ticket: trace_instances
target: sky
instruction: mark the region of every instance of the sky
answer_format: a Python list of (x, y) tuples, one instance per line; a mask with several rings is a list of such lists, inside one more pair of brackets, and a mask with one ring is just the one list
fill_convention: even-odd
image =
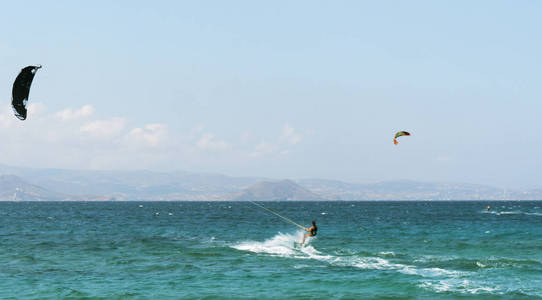
[[(212, 172), (236, 176), (261, 176), (275, 178), (325, 178), (361, 183), (389, 180), (451, 181), (517, 187), (542, 187), (542, 144), (540, 118), (542, 111), (541, 57), (542, 49), (542, 1), (233, 1), (12, 1), (4, 3), (0, 14), (0, 88), (5, 98), (0, 105), (0, 163), (17, 166), (47, 168)], [(28, 119), (21, 122), (13, 116), (10, 103), (12, 82), (25, 65), (43, 64), (35, 77), (30, 94)], [(411, 132), (413, 136), (400, 138), (397, 147), (393, 143), (394, 133), (402, 129)]]

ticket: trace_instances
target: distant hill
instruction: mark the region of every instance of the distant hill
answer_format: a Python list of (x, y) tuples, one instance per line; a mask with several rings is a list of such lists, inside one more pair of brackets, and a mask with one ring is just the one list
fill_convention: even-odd
[(50, 191), (37, 185), (31, 184), (21, 179), (20, 177), (12, 175), (0, 175), (0, 201), (59, 201), (69, 199), (66, 195)]
[(223, 200), (230, 195), (237, 192), (265, 179), (256, 177), (233, 177), (220, 174), (193, 173), (180, 171), (172, 172), (156, 172), (144, 170), (124, 171), (80, 170), (48, 169), (19, 168), (0, 164), (0, 174), (12, 174), (24, 178), (28, 181), (47, 189), (76, 197), (90, 198), (103, 197), (107, 199), (113, 198), (119, 200)]
[(316, 179), (305, 179), (276, 181), (259, 177), (235, 177), (219, 174), (180, 172), (156, 172), (143, 170), (123, 171), (70, 170), (58, 169), (41, 169), (14, 167), (0, 164), (0, 200), (13, 200), (14, 195), (20, 200), (46, 201), (51, 200), (84, 200), (88, 201), (119, 200), (153, 200), (172, 201), (178, 200), (195, 201), (248, 200), (542, 200), (542, 189), (516, 190), (473, 184), (442, 182), (423, 182), (407, 180), (387, 181), (368, 184), (350, 183), (336, 180)]
[(460, 183), (423, 182), (408, 180), (387, 181), (370, 184), (354, 184), (338, 181), (314, 179), (303, 179), (296, 182), (311, 190), (323, 195), (330, 199), (345, 200), (542, 200), (542, 190), (510, 190), (483, 185)]
[(255, 184), (239, 193), (235, 194), (231, 200), (242, 201), (250, 200), (255, 201), (269, 201), (292, 200), (294, 201), (299, 200), (324, 200), (323, 197), (305, 188), (290, 180), (284, 180), (280, 181), (276, 181), (272, 182), (268, 181)]

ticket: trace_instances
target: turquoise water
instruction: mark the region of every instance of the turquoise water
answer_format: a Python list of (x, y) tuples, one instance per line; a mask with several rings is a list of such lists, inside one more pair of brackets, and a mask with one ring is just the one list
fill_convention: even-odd
[[(345, 299), (398, 298), (447, 299), (542, 298), (542, 202), (271, 202), (262, 204), (306, 226), (314, 219), (319, 227), (318, 236), (301, 249), (292, 246), (302, 238), (299, 229), (247, 202), (77, 202), (73, 203), (7, 202), (0, 203), (0, 299), (139, 299), (220, 298)], [(491, 212), (484, 211), (487, 204), (493, 207)]]

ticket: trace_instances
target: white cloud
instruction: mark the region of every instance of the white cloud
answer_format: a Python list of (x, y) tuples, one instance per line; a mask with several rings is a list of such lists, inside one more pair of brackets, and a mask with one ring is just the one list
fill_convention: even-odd
[(17, 119), (14, 115), (13, 109), (12, 109), (11, 105), (6, 105), (0, 112), (0, 128), (10, 128), (16, 126), (22, 126), (26, 123), (36, 119), (46, 111), (45, 105), (39, 102), (35, 102), (28, 105), (27, 114), (27, 120), (23, 121)]
[(287, 155), (294, 153), (293, 148), (299, 144), (304, 134), (300, 134), (296, 128), (287, 124), (278, 128), (275, 132), (275, 136), (261, 136), (253, 129), (241, 132), (233, 142), (208, 131), (205, 125), (197, 124), (184, 131), (174, 130), (165, 123), (152, 123), (131, 127), (128, 119), (121, 117), (96, 119), (94, 106), (88, 105), (65, 109), (48, 113), (40, 103), (35, 103), (27, 121), (20, 121), (15, 118), (9, 104), (0, 107), (0, 138), (4, 145), (0, 150), (0, 163), (37, 167), (117, 169), (146, 168), (152, 169), (163, 168), (222, 169), (241, 165), (245, 166), (283, 158)]
[(20, 127), (31, 127), (33, 122), (37, 121), (46, 111), (46, 106), (39, 102), (35, 102), (29, 104), (27, 108), (27, 120), (20, 120), (15, 117), (13, 110), (10, 104), (5, 105), (0, 112), (0, 129), (5, 128)]
[(278, 150), (278, 146), (272, 143), (266, 141), (262, 141), (254, 147), (254, 151), (249, 154), (253, 157), (259, 157), (272, 154), (274, 153)]
[(295, 128), (289, 125), (290, 124), (285, 124), (282, 131), (282, 134), (279, 139), (281, 142), (286, 143), (292, 145), (298, 144), (301, 140), (302, 136), (296, 132)]
[[(292, 147), (300, 143), (302, 139), (302, 135), (292, 126), (288, 124), (285, 124), (282, 129), (281, 133), (278, 137), (275, 142), (271, 142), (267, 140), (262, 140), (257, 144), (254, 147), (250, 154), (251, 157), (260, 157), (278, 154), (284, 156), (292, 153)], [(249, 140), (244, 136), (242, 136), (242, 141)]]
[(94, 110), (93, 106), (89, 105), (85, 105), (81, 107), (81, 108), (73, 110), (72, 108), (67, 108), (56, 113), (55, 116), (56, 117), (64, 121), (73, 120), (79, 119), (91, 116), (94, 112)]
[(46, 106), (42, 103), (38, 102), (34, 102), (29, 104), (28, 103), (27, 112), (27, 118), (33, 117), (34, 118), (35, 118), (46, 112)]
[(244, 144), (248, 143), (254, 139), (253, 134), (249, 131), (245, 131), (240, 137), (241, 144), (242, 143)]
[(5, 110), (0, 113), (0, 128), (8, 128), (12, 127), (16, 120), (11, 111), (12, 110)]
[(152, 124), (148, 124), (141, 128), (135, 128), (130, 131), (128, 135), (129, 138), (135, 141), (151, 147), (155, 147), (164, 141), (167, 137), (167, 131), (168, 127), (166, 124), (154, 123)]
[(196, 145), (199, 149), (209, 151), (216, 151), (228, 149), (230, 145), (226, 141), (222, 140), (216, 140), (215, 135), (210, 133), (206, 133), (197, 141)]
[(88, 122), (80, 127), (80, 131), (94, 137), (101, 138), (106, 138), (111, 137), (117, 135), (124, 129), (125, 125), (125, 118), (114, 118), (107, 120), (97, 120)]

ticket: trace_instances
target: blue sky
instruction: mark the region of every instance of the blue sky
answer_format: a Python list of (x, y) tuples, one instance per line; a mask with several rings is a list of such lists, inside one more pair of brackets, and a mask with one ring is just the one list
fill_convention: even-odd
[[(329, 1), (267, 1), (145, 1), (14, 1), (4, 4), (0, 16), (2, 35), (0, 42), (0, 90), (4, 90), (4, 104), (0, 106), (0, 163), (22, 166), (89, 169), (127, 169), (182, 170), (280, 178), (318, 177), (359, 182), (399, 179), (470, 182), (517, 187), (540, 187), (542, 161), (539, 155), (542, 144), (540, 120), (542, 109), (540, 77), (542, 45), (541, 3), (533, 1)], [(29, 118), (23, 123), (12, 116), (9, 99), (13, 80), (22, 67), (32, 64), (43, 64), (31, 89)], [(391, 142), (397, 130), (409, 130), (413, 136), (401, 138), (398, 147)]]

